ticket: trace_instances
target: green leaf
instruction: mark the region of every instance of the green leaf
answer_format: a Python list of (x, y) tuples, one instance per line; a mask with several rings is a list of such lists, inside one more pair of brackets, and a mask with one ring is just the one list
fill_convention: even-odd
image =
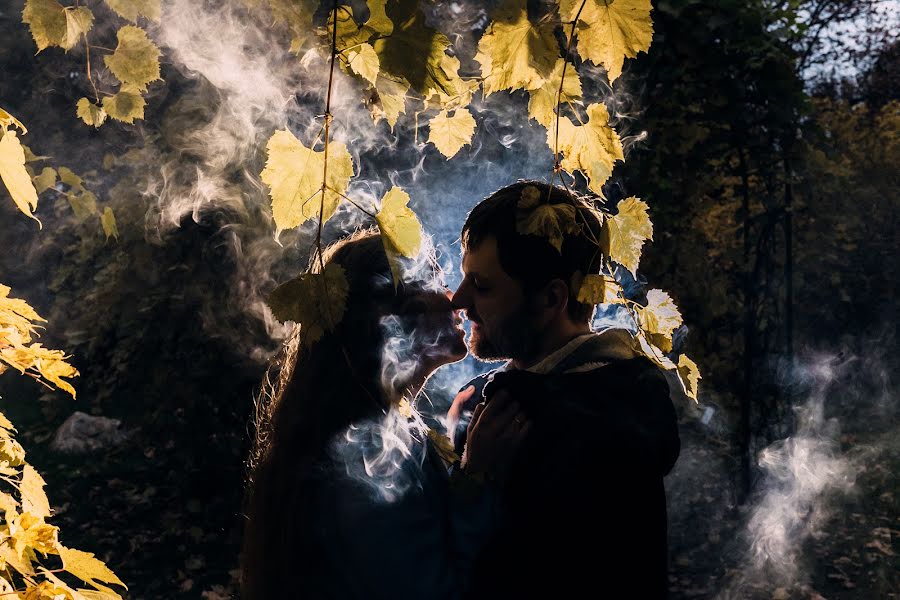
[(84, 97), (77, 102), (76, 109), (77, 107), (76, 115), (80, 118), (88, 125), (98, 128), (104, 123), (107, 117), (106, 111), (100, 106), (94, 105), (88, 98)]
[(51, 46), (63, 46), (67, 38), (67, 20), (64, 7), (55, 0), (26, 0), (22, 16), (23, 23), (28, 24), (31, 33), (39, 52)]
[(94, 16), (91, 10), (85, 7), (71, 8), (65, 8), (66, 23), (67, 23), (65, 40), (61, 45), (67, 50), (75, 46), (88, 31), (92, 28)]
[(111, 207), (107, 206), (100, 217), (101, 225), (105, 234), (107, 239), (114, 236), (117, 241), (119, 236), (115, 217)]
[(55, 186), (57, 179), (57, 174), (56, 170), (50, 167), (44, 167), (39, 175), (33, 178), (33, 182), (37, 193), (40, 194), (49, 189)]
[(143, 119), (146, 102), (142, 95), (134, 89), (123, 87), (119, 92), (112, 96), (107, 96), (102, 99), (102, 109), (106, 112), (108, 116), (116, 120), (129, 124), (133, 124), (135, 119)]
[(121, 17), (134, 23), (136, 23), (139, 16), (143, 16), (152, 21), (156, 22), (160, 22), (161, 13), (160, 0), (106, 0), (107, 5), (117, 14)]

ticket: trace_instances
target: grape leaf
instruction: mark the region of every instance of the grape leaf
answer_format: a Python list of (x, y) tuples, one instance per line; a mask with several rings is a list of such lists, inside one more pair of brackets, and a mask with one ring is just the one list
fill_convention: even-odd
[(519, 89), (534, 90), (540, 88), (551, 74), (559, 54), (559, 48), (554, 33), (554, 25), (549, 22), (534, 24), (528, 20), (526, 0), (505, 0), (492, 15), (493, 20), (479, 42), (475, 60), (480, 63), (485, 97), (497, 91)]
[(23, 23), (28, 24), (31, 33), (39, 52), (51, 46), (62, 46), (67, 38), (67, 20), (64, 7), (55, 0), (26, 0), (22, 15)]
[(609, 231), (610, 246), (608, 254), (609, 258), (625, 267), (635, 276), (640, 259), (643, 243), (647, 240), (653, 240), (653, 227), (649, 218), (647, 204), (634, 197), (630, 197), (619, 202), (617, 206), (618, 213), (607, 220)]
[(67, 194), (67, 198), (78, 222), (82, 222), (91, 216), (97, 214), (97, 198), (92, 192), (85, 190), (79, 193), (71, 193)]
[(431, 442), (433, 447), (441, 458), (448, 464), (456, 464), (460, 459), (459, 455), (455, 452), (453, 443), (449, 436), (438, 432), (433, 429), (428, 429), (427, 435)]
[(672, 334), (683, 322), (682, 316), (671, 297), (665, 291), (654, 289), (647, 292), (647, 306), (637, 309), (638, 322), (640, 326), (648, 336), (651, 342), (665, 352), (672, 352)]
[(470, 144), (476, 125), (474, 118), (468, 108), (457, 108), (451, 118), (446, 110), (442, 111), (431, 120), (430, 125), (429, 140), (443, 155), (449, 159), (456, 155), (464, 145)]
[(401, 279), (398, 256), (415, 257), (421, 247), (422, 231), (421, 226), (414, 212), (408, 207), (409, 195), (399, 187), (394, 186), (387, 192), (382, 200), (381, 208), (376, 215), (376, 220), (382, 235), (382, 239), (389, 262), (395, 287)]
[(375, 86), (375, 90), (370, 107), (373, 117), (376, 121), (382, 118), (386, 119), (392, 130), (400, 115), (405, 112), (406, 97), (409, 87), (407, 83), (379, 74)]
[(83, 189), (83, 181), (81, 177), (76, 174), (70, 169), (67, 167), (60, 167), (59, 170), (60, 181), (75, 190), (79, 190)]
[(107, 206), (100, 217), (101, 225), (107, 238), (114, 237), (117, 241), (119, 236), (115, 217), (111, 207)]
[(683, 354), (679, 356), (677, 368), (678, 374), (686, 395), (696, 402), (698, 401), (699, 381), (702, 378), (698, 367), (694, 361)]
[[(589, 118), (589, 123), (577, 126), (566, 116), (559, 119), (559, 151), (565, 156), (560, 164), (567, 172), (581, 171), (588, 180), (589, 189), (602, 196), (602, 186), (611, 174), (615, 161), (624, 159), (622, 144), (617, 134), (608, 124), (609, 117), (606, 107), (601, 103), (588, 105), (586, 111)], [(551, 150), (555, 150), (555, 126), (548, 129), (547, 142)]]
[(579, 229), (576, 220), (576, 208), (569, 204), (552, 204), (541, 201), (539, 189), (533, 186), (526, 186), (523, 190), (517, 205), (516, 222), (516, 230), (521, 235), (536, 235), (546, 237), (551, 244), (560, 252), (566, 234), (578, 233)]
[(612, 303), (621, 304), (623, 301), (619, 294), (621, 287), (615, 280), (604, 276), (600, 274), (587, 274), (579, 281), (575, 281), (578, 290), (576, 298), (579, 302), (587, 304), (607, 304)]
[[(557, 62), (552, 73), (546, 78), (542, 86), (531, 91), (528, 106), (529, 117), (533, 118), (549, 129), (555, 121), (556, 117), (557, 97), (559, 93), (559, 87), (565, 62), (561, 57)], [(561, 103), (579, 103), (582, 96), (582, 88), (579, 76), (574, 66), (570, 64), (565, 68), (565, 81), (562, 92)]]
[(322, 273), (305, 273), (275, 288), (266, 301), (275, 317), (281, 321), (294, 321), (302, 326), (302, 344), (308, 347), (320, 339), (326, 331), (333, 331), (344, 315), (349, 287), (344, 270), (338, 263), (328, 263)]
[(105, 0), (108, 6), (117, 14), (121, 17), (132, 22), (136, 23), (139, 16), (143, 16), (152, 21), (160, 22), (161, 12), (160, 0)]
[(44, 167), (39, 175), (33, 178), (33, 182), (37, 193), (40, 194), (49, 189), (55, 186), (57, 178), (57, 174), (56, 170), (50, 167)]
[(85, 7), (70, 8), (65, 8), (66, 26), (66, 37), (60, 45), (65, 49), (68, 50), (75, 46), (80, 40), (82, 36), (88, 32), (92, 28), (94, 16), (91, 10)]
[[(653, 24), (650, 16), (651, 6), (650, 0), (587, 0), (576, 24), (577, 50), (582, 59), (602, 65), (607, 69), (610, 84), (621, 75), (624, 57), (633, 58), (640, 52), (649, 50), (653, 33)], [(572, 22), (584, 0), (560, 0), (560, 18), (565, 22)], [(567, 37), (570, 33), (572, 28), (564, 27)]]
[(87, 97), (83, 97), (77, 102), (76, 109), (77, 107), (76, 115), (80, 118), (88, 125), (98, 128), (104, 123), (107, 117), (106, 111), (100, 106), (95, 105)]
[(23, 512), (27, 512), (37, 517), (44, 518), (50, 516), (51, 512), (50, 508), (49, 501), (44, 490), (45, 482), (39, 473), (30, 464), (25, 464), (22, 473), (22, 478), (19, 484), (19, 488), (21, 493)]
[(17, 127), (23, 134), (27, 134), (27, 130), (23, 124), (16, 118), (0, 107), (0, 136), (2, 136), (2, 132), (11, 127)]
[(367, 43), (362, 43), (355, 49), (348, 51), (346, 60), (349, 67), (353, 72), (375, 85), (379, 70), (379, 63), (378, 56), (373, 47)]
[(260, 175), (263, 182), (269, 186), (272, 203), (272, 211), (276, 226), (276, 240), (283, 230), (296, 227), (308, 220), (319, 217), (323, 222), (332, 216), (349, 184), (349, 180), (353, 175), (353, 162), (345, 144), (333, 141), (329, 145), (327, 180), (328, 189), (322, 194), (322, 177), (325, 164), (324, 151), (316, 151), (306, 147), (288, 130), (275, 131), (267, 145), (268, 162)]
[(398, 0), (386, 6), (387, 17), (393, 24), (391, 34), (378, 37), (373, 46), (378, 55), (382, 72), (394, 80), (403, 82), (427, 99), (434, 95), (442, 95), (446, 99), (456, 97), (461, 89), (472, 89), (459, 78), (457, 71), (460, 62), (444, 52), (451, 44), (446, 36), (426, 24), (425, 16), (419, 8), (418, 0)]
[(129, 124), (133, 124), (135, 119), (143, 119), (146, 102), (142, 95), (135, 90), (128, 87), (124, 86), (119, 92), (111, 96), (107, 96), (102, 99), (102, 109), (106, 112), (108, 116), (116, 120)]
[(14, 202), (21, 212), (40, 223), (33, 213), (37, 206), (38, 199), (37, 192), (28, 173), (25, 168), (25, 155), (24, 150), (14, 130), (6, 130), (0, 140), (0, 176)]
[(117, 34), (118, 44), (113, 54), (104, 57), (104, 62), (115, 77), (124, 84), (140, 91), (146, 91), (148, 84), (160, 79), (160, 68), (159, 64), (160, 50), (149, 38), (144, 30), (136, 26), (126, 25), (118, 30)]

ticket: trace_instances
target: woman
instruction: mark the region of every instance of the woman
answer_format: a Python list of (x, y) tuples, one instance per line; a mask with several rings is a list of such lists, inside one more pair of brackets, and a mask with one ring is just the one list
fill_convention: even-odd
[[(460, 317), (452, 308), (446, 293), (424, 283), (394, 287), (380, 235), (363, 230), (329, 248), (325, 260), (342, 265), (349, 284), (346, 312), (336, 328), (308, 348), (301, 346), (302, 326), (298, 325), (269, 372), (267, 388), (257, 406), (257, 433), (251, 458), (242, 564), (242, 595), (248, 600), (275, 598), (376, 598), (453, 597), (459, 593), (465, 567), (465, 548), (457, 547), (451, 525), (447, 472), (426, 438), (408, 427), (396, 408), (402, 398), (413, 398), (434, 368), (464, 358), (466, 351)], [(403, 352), (397, 353), (397, 340), (403, 341)]]

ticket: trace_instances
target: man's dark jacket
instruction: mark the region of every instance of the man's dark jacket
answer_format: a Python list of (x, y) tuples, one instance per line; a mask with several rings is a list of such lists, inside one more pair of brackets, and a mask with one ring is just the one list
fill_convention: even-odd
[[(667, 518), (663, 477), (673, 468), (680, 448), (676, 417), (665, 378), (654, 364), (632, 353), (610, 350), (609, 337), (595, 336), (580, 346), (545, 375), (521, 371), (499, 371), (471, 382), (478, 388), (467, 410), (486, 398), (488, 402), (498, 388), (507, 388), (532, 420), (532, 430), (500, 488), (497, 511), (499, 525), (475, 560), (469, 586), (469, 598), (527, 598), (539, 594), (562, 598), (665, 598), (667, 585)], [(464, 433), (457, 441), (458, 450), (465, 441)]]

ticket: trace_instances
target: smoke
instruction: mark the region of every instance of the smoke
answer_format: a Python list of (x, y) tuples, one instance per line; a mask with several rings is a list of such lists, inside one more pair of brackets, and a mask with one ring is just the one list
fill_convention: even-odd
[[(845, 448), (841, 446), (842, 423), (836, 415), (856, 426), (885, 415), (887, 406), (895, 405), (882, 363), (865, 358), (818, 355), (798, 362), (781, 383), (784, 387), (805, 391), (805, 401), (794, 409), (796, 428), (793, 435), (769, 445), (757, 454), (758, 478), (745, 523), (741, 564), (745, 565), (718, 595), (724, 599), (747, 597), (748, 589), (768, 589), (775, 586), (784, 590), (807, 586), (812, 568), (810, 544), (821, 544), (830, 534), (827, 527), (842, 504), (858, 492), (855, 487), (857, 473), (865, 472), (867, 464), (879, 457), (897, 432), (895, 416), (887, 419), (887, 430), (873, 435), (866, 443)], [(880, 387), (882, 392), (863, 397), (866, 392)]]

